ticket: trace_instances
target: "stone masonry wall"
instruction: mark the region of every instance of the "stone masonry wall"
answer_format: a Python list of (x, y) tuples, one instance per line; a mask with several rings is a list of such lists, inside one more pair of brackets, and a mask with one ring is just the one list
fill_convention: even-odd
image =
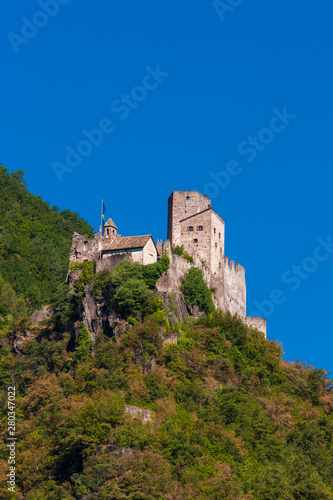
[(237, 314), (244, 322), (246, 314), (246, 290), (245, 271), (244, 267), (239, 264), (235, 264), (234, 260), (229, 261), (228, 257), (224, 257), (223, 273), (224, 293), (224, 305), (223, 310), (232, 312), (230, 314)]
[(99, 248), (100, 237), (99, 233), (95, 235), (93, 239), (88, 239), (76, 232), (74, 232), (72, 239), (72, 243), (70, 253), (70, 263), (75, 262), (81, 263), (85, 261), (91, 260), (95, 260), (99, 257), (99, 253), (100, 247)]
[(199, 193), (194, 191), (174, 191), (170, 196), (168, 202), (168, 238), (172, 245), (180, 245), (180, 221), (188, 216), (193, 215), (210, 207), (211, 203), (211, 200)]
[(121, 261), (125, 260), (132, 261), (132, 257), (130, 253), (120, 253), (118, 254), (113, 254), (106, 256), (102, 259), (98, 259), (96, 262), (96, 273), (100, 271), (110, 271), (118, 265)]
[(265, 318), (255, 317), (246, 317), (245, 320), (245, 324), (250, 327), (258, 330), (264, 333), (266, 338), (267, 321)]
[[(201, 214), (192, 216), (192, 217), (180, 223), (181, 232), (180, 239), (180, 245), (184, 245), (184, 250), (199, 261), (205, 261), (207, 266), (210, 267), (211, 263), (211, 235), (212, 231), (211, 224), (211, 215), (209, 210)], [(203, 230), (198, 230), (199, 226), (203, 227)], [(189, 227), (193, 227), (193, 231), (189, 231)]]
[(170, 259), (170, 266), (168, 270), (157, 282), (156, 287), (159, 292), (178, 293), (180, 288), (182, 280), (187, 271), (194, 265), (202, 270), (204, 279), (208, 287), (216, 289), (213, 296), (215, 305), (224, 311), (229, 311), (232, 315), (236, 314), (244, 321), (246, 314), (246, 293), (245, 270), (240, 264), (234, 265), (234, 261), (231, 261), (229, 266), (228, 258), (224, 257), (221, 275), (213, 274), (208, 267), (199, 260), (194, 259), (194, 264), (192, 264), (180, 256), (172, 254), (170, 242), (167, 240), (163, 247), (167, 252)]

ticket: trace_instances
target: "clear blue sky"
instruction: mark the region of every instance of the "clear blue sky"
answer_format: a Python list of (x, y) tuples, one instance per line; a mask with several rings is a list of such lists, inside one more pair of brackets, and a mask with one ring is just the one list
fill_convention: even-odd
[[(123, 235), (152, 233), (155, 238), (166, 238), (167, 199), (172, 190), (195, 190), (212, 195), (213, 208), (226, 220), (226, 255), (245, 266), (247, 279), (248, 315), (259, 310), (254, 301), (260, 304), (273, 297), (278, 305), (264, 303), (268, 312), (268, 338), (282, 341), (286, 359), (299, 359), (333, 372), (332, 349), (332, 287), (333, 249), (318, 248), (318, 237), (325, 242), (333, 235), (332, 218), (333, 149), (332, 144), (333, 89), (332, 32), (333, 5), (330, 0), (229, 1), (229, 8), (215, 7), (211, 0), (146, 1), (120, 0), (91, 2), (68, 0), (48, 3), (18, 0), (3, 9), (1, 20), (2, 105), (0, 161), (11, 170), (25, 169), (29, 189), (54, 205), (76, 211), (96, 228), (99, 224), (101, 199)], [(81, 156), (66, 158), (66, 147), (80, 150)], [(89, 137), (89, 132), (98, 127), (104, 130)], [(57, 161), (58, 177), (52, 167)]]

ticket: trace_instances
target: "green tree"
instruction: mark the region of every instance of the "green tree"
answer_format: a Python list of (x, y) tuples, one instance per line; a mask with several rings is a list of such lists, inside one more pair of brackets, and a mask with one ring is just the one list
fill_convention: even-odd
[(191, 267), (184, 277), (182, 281), (181, 289), (184, 295), (185, 301), (187, 305), (192, 305), (197, 304), (201, 311), (207, 314), (212, 312), (214, 310), (214, 306), (213, 301), (211, 296), (211, 292), (208, 288), (203, 278), (203, 271), (195, 267)]

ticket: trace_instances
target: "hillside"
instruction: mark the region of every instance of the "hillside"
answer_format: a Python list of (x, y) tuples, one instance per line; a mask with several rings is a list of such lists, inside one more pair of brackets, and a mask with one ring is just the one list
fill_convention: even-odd
[[(2, 188), (7, 197), (9, 214), (1, 198), (3, 247), (1, 274), (23, 300), (31, 300), (27, 278), (33, 276), (41, 297), (37, 304), (53, 301), (54, 313), (47, 321), (33, 322), (24, 312), (0, 320), (0, 383), (5, 390), (1, 392), (0, 498), (32, 500), (281, 500), (333, 500), (333, 385), (325, 370), (283, 360), (280, 343), (264, 339), (263, 333), (248, 327), (237, 318), (213, 309), (211, 293), (205, 284), (200, 269), (191, 268), (183, 280), (178, 296), (157, 293), (156, 282), (168, 269), (169, 259), (166, 253), (159, 262), (145, 266), (124, 260), (110, 272), (94, 273), (94, 262), (72, 265), (77, 278), (71, 289), (64, 284), (66, 247), (70, 241), (69, 233), (73, 225), (90, 232), (90, 227), (75, 214), (59, 212), (26, 191), (20, 176), (3, 171)], [(7, 386), (16, 386), (16, 494), (9, 493), (6, 485), (8, 469), (7, 426)], [(205, 312), (199, 320), (190, 315), (194, 307)], [(34, 267), (46, 250), (45, 266)], [(44, 232), (54, 238), (51, 252)], [(22, 224), (22, 235), (16, 241), (17, 227)], [(49, 261), (51, 254), (59, 266), (55, 269)], [(86, 324), (96, 327), (88, 333)], [(14, 262), (23, 262), (22, 266), (15, 267)]]
[(51, 208), (49, 204), (31, 193), (26, 188), (22, 170), (11, 173), (4, 167), (0, 165), (0, 311), (0, 315), (12, 314), (17, 315), (51, 302), (61, 295), (61, 287), (64, 281), (68, 267), (69, 251), (73, 232), (77, 231), (92, 237), (92, 227), (75, 213), (65, 210), (61, 211), (56, 207)]

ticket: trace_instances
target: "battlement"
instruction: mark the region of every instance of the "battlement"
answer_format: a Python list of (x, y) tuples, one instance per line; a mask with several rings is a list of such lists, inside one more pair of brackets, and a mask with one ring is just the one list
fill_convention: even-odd
[(228, 268), (236, 272), (242, 273), (245, 277), (245, 269), (241, 264), (237, 263), (235, 265), (235, 261), (231, 259), (229, 261), (229, 258), (225, 256), (224, 256), (223, 260), (223, 264), (225, 268)]

